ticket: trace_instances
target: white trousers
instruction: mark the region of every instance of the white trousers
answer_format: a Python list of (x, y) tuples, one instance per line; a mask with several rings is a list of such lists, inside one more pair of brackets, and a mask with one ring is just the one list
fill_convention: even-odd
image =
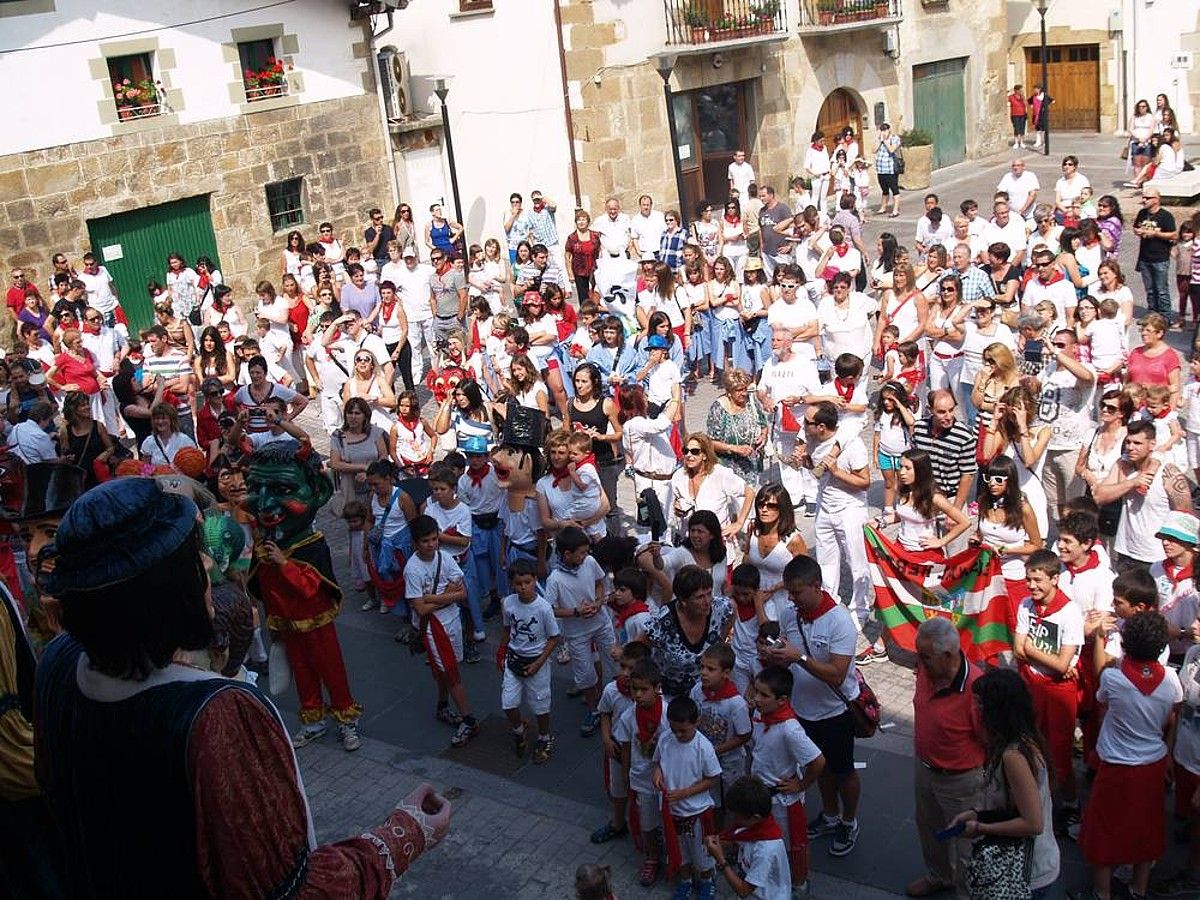
[(956, 388), (959, 382), (963, 359), (961, 355), (951, 359), (941, 359), (931, 351), (928, 355), (928, 367), (929, 375), (928, 390), (949, 389)]
[(860, 507), (851, 506), (831, 513), (819, 507), (814, 524), (814, 537), (816, 545), (816, 558), (822, 569), (824, 587), (835, 600), (840, 600), (841, 570), (844, 558), (852, 577), (852, 588), (850, 608), (860, 629), (869, 617), (872, 607), (872, 582), (867, 559), (863, 529), (868, 520), (868, 510), (865, 505)]

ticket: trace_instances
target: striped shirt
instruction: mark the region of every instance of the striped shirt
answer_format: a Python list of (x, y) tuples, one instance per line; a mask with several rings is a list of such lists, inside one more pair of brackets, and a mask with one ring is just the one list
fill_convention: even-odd
[[(160, 356), (156, 355), (152, 350), (144, 355), (143, 368), (147, 373), (164, 378), (167, 382), (184, 375), (191, 375), (193, 371), (191, 364), (185, 354), (176, 350), (169, 350)], [(191, 409), (185, 392), (176, 395), (176, 406), (181, 412)]]
[(915, 448), (926, 452), (930, 455), (934, 477), (939, 491), (952, 502), (957, 495), (960, 479), (965, 475), (974, 476), (978, 468), (976, 457), (977, 438), (965, 424), (957, 421), (947, 432), (934, 436), (932, 418), (924, 418), (916, 421), (913, 430), (913, 444)]

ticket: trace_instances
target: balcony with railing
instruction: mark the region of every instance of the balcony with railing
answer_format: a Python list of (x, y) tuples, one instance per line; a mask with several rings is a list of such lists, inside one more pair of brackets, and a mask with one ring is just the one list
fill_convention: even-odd
[(835, 33), (860, 29), (885, 27), (899, 23), (903, 17), (901, 0), (800, 0), (800, 15), (799, 32), (806, 35)]
[(667, 44), (673, 46), (710, 46), (716, 44), (730, 46), (779, 40), (787, 37), (787, 23), (782, 0), (663, 0), (667, 29)]

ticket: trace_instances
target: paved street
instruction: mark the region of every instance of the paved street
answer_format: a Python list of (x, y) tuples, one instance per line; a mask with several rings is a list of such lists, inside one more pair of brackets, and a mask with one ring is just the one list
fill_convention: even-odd
[[(618, 896), (667, 896), (666, 887), (647, 892), (635, 885), (637, 860), (627, 840), (595, 848), (586, 837), (607, 815), (601, 776), (599, 738), (579, 738), (578, 725), (585, 707), (565, 697), (569, 676), (564, 667), (554, 669), (555, 756), (542, 768), (515, 759), (499, 703), (498, 677), (488, 661), (500, 630), (492, 625), (482, 664), (464, 667), (468, 692), (484, 733), (465, 750), (449, 750), (450, 729), (433, 721), (433, 686), (422, 656), (413, 656), (390, 639), (399, 623), (393, 618), (358, 611), (363, 597), (350, 590), (338, 625), (354, 691), (367, 710), (362, 723), (365, 745), (356, 755), (345, 754), (331, 737), (298, 753), (320, 839), (335, 840), (381, 820), (393, 803), (423, 779), (454, 795), (455, 811), (451, 837), (401, 881), (393, 896), (529, 898), (567, 897), (576, 866), (586, 861), (612, 864)], [(884, 731), (858, 746), (857, 759), (863, 768), (862, 832), (857, 850), (839, 861), (826, 855), (827, 840), (813, 846), (814, 896), (865, 900), (902, 894), (904, 885), (923, 871), (911, 811), (911, 671), (898, 665), (877, 662), (865, 671), (884, 704)], [(1111, 193), (1124, 177), (1119, 138), (1055, 135), (1055, 156), (1025, 155), (1043, 185), (1042, 197), (1051, 196), (1062, 153), (1075, 152), (1098, 194)], [(960, 200), (971, 196), (987, 211), (997, 181), (1007, 168), (1007, 157), (966, 163), (938, 172), (933, 183), (948, 214), (955, 213)], [(870, 244), (885, 227), (910, 246), (923, 191), (905, 195), (902, 217), (868, 222)], [(330, 540), (337, 572), (344, 580), (347, 556), (344, 527), (323, 513), (318, 521)], [(706, 384), (688, 401), (687, 424), (699, 428), (717, 389)], [(1140, 278), (1132, 273), (1136, 240), (1126, 235), (1121, 260), (1136, 296), (1143, 296)], [(1078, 853), (1072, 846), (1064, 848), (1069, 888), (1082, 883)], [(306, 412), (301, 422), (324, 442), (315, 416)], [(279, 702), (286, 715), (295, 711), (295, 697), (285, 695)], [(630, 486), (622, 483), (622, 508), (633, 508)], [(1181, 348), (1191, 335), (1171, 335)], [(1122, 200), (1128, 216), (1137, 202)], [(810, 542), (811, 520), (803, 521)], [(871, 499), (878, 506), (878, 484)]]

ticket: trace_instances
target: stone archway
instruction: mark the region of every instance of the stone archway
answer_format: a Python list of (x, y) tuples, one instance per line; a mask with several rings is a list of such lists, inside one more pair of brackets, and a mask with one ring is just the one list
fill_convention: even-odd
[(838, 87), (827, 95), (820, 109), (814, 129), (823, 133), (827, 149), (833, 150), (835, 136), (847, 126), (851, 126), (861, 146), (865, 106), (860, 96), (849, 88)]

